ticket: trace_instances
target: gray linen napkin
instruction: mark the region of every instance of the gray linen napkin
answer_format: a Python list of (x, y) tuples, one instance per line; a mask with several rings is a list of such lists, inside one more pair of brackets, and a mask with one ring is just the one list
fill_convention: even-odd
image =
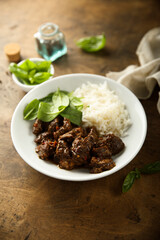
[[(122, 71), (118, 72), (107, 72), (106, 76), (119, 82), (127, 87), (140, 99), (146, 99), (150, 97), (153, 91), (156, 84), (160, 85), (160, 28), (154, 28), (145, 34), (138, 46), (136, 52), (140, 65), (140, 66), (135, 65), (131, 65), (126, 68)], [(160, 91), (159, 93), (159, 99), (157, 105), (158, 112), (160, 113)]]

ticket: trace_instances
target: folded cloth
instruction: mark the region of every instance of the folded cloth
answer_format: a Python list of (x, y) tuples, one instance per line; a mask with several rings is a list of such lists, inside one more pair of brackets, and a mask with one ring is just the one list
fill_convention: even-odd
[[(119, 82), (127, 87), (140, 99), (146, 99), (150, 97), (153, 91), (156, 84), (160, 85), (160, 28), (154, 28), (145, 34), (138, 46), (136, 52), (140, 65), (140, 66), (135, 65), (131, 65), (126, 68), (122, 71), (118, 72), (107, 72), (106, 76)], [(158, 112), (160, 113), (160, 91), (159, 93), (159, 99), (157, 105)]]

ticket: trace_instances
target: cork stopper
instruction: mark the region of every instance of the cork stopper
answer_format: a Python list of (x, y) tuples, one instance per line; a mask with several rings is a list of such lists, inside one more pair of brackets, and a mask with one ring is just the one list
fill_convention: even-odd
[(4, 51), (6, 55), (7, 56), (9, 61), (12, 62), (19, 62), (20, 60), (20, 46), (16, 43), (9, 43), (11, 44), (7, 44), (4, 48)]

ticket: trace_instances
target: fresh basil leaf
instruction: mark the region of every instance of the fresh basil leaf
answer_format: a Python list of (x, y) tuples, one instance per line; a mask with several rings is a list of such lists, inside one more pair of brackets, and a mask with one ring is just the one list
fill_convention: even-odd
[(82, 106), (83, 104), (80, 98), (79, 98), (75, 96), (74, 95), (71, 99), (71, 103), (75, 106)]
[(61, 92), (67, 95), (69, 94), (69, 92), (64, 90), (61, 90)]
[(53, 95), (52, 100), (55, 107), (58, 108), (61, 106), (63, 106), (67, 107), (69, 104), (69, 99), (68, 95), (58, 89)]
[(77, 106), (73, 105), (71, 101), (70, 102), (70, 107), (74, 109), (78, 109), (76, 110), (81, 111), (83, 110), (83, 105)]
[(52, 98), (54, 93), (53, 92), (49, 94), (45, 97), (38, 100), (41, 102), (53, 103), (52, 102)]
[(28, 72), (32, 70), (35, 70), (36, 72), (36, 64), (28, 59), (26, 60), (20, 65), (19, 66), (20, 68)]
[(36, 68), (38, 72), (48, 72), (50, 70), (51, 62), (52, 61), (38, 61), (40, 62), (36, 62)]
[(68, 95), (70, 99), (70, 105), (72, 108), (76, 108), (77, 110), (82, 111), (83, 107), (83, 102), (82, 104), (81, 98), (79, 98), (73, 95), (73, 92), (70, 92)]
[(53, 119), (59, 115), (59, 111), (57, 111), (52, 104), (44, 102), (40, 102), (38, 111), (37, 116), (37, 118), (45, 122), (49, 122), (53, 120)]
[(84, 51), (89, 52), (95, 52), (100, 50), (104, 48), (106, 43), (106, 38), (104, 34), (100, 35), (94, 36), (82, 38), (76, 42), (77, 46), (83, 49)]
[(23, 114), (24, 119), (27, 120), (33, 120), (37, 118), (37, 114), (39, 105), (39, 100), (37, 99), (35, 99), (29, 103), (25, 108)]
[(146, 174), (151, 174), (155, 173), (160, 172), (160, 161), (157, 161), (146, 165), (142, 168), (140, 170), (141, 173)]
[(72, 92), (68, 92), (68, 96), (70, 100), (72, 99), (74, 92), (73, 90)]
[(37, 72), (39, 73), (35, 73), (35, 75), (33, 77), (35, 83), (39, 83), (38, 84), (43, 82), (49, 79), (50, 76), (52, 76), (52, 74), (48, 72)]
[(58, 108), (59, 112), (65, 111), (63, 110), (67, 107), (65, 106), (59, 106)]
[(83, 109), (83, 105), (79, 105), (81, 106), (77, 106), (76, 109), (80, 111), (84, 110)]
[(36, 71), (35, 69), (34, 69), (30, 71), (29, 74), (29, 80), (31, 84), (34, 84), (34, 80), (33, 76), (35, 75)]
[(9, 67), (9, 71), (12, 73), (16, 75), (16, 77), (18, 77), (21, 81), (21, 79), (28, 80), (28, 72), (18, 67), (17, 64), (13, 63), (10, 63)]
[(125, 179), (122, 186), (122, 192), (124, 193), (128, 191), (132, 186), (135, 180), (137, 175), (136, 171), (132, 171), (129, 173), (128, 174)]
[(27, 80), (23, 79), (19, 79), (20, 81), (21, 82), (27, 85), (31, 85), (31, 83)]
[(60, 113), (61, 116), (66, 118), (68, 119), (73, 123), (79, 126), (81, 124), (82, 116), (82, 112), (76, 109), (77, 108), (71, 108), (73, 107), (70, 106), (66, 107), (64, 111)]

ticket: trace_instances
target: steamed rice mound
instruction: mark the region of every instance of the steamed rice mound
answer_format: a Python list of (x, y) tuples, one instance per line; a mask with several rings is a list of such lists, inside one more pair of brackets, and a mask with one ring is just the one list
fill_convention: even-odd
[(95, 126), (100, 135), (104, 135), (110, 133), (112, 133), (120, 137), (125, 137), (123, 136), (127, 135), (127, 130), (131, 124), (131, 122), (130, 117), (125, 105), (114, 92), (109, 89), (107, 83), (105, 82), (102, 84), (93, 84), (88, 82), (87, 84), (82, 84), (82, 86), (81, 87), (76, 89), (74, 93), (75, 96), (82, 98), (81, 100), (83, 103), (83, 107), (82, 124), (84, 127), (88, 127)]

